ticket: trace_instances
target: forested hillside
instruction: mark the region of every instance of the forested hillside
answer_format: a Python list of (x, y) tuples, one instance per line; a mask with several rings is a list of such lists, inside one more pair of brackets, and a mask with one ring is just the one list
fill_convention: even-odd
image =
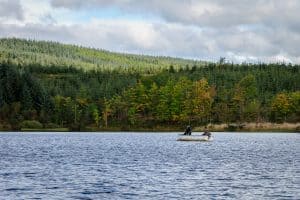
[(1, 62), (9, 60), (11, 63), (24, 65), (29, 64), (36, 64), (42, 66), (53, 66), (68, 67), (73, 66), (73, 67), (85, 70), (116, 70), (124, 72), (131, 71), (136, 71), (146, 73), (156, 72), (169, 67), (172, 64), (175, 68), (185, 65), (199, 65), (204, 64), (204, 62), (168, 57), (160, 57), (136, 55), (116, 53), (109, 52), (104, 50), (100, 50), (70, 45), (62, 44), (55, 42), (34, 41), (18, 39), (0, 39), (0, 60)]
[(100, 129), (114, 128), (127, 130), (139, 128), (176, 127), (181, 127), (188, 124), (195, 126), (211, 123), (236, 123), (241, 124), (245, 122), (300, 122), (300, 65), (272, 64), (247, 64), (209, 63), (182, 59), (122, 54), (50, 42), (40, 42), (16, 39), (0, 39), (0, 130), (18, 130), (24, 128), (53, 128), (66, 127), (71, 130)]

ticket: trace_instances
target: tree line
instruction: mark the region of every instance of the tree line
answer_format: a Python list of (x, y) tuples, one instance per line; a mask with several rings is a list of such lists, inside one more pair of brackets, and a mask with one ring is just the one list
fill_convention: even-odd
[(91, 127), (96, 129), (114, 128), (123, 129), (167, 127), (178, 127), (189, 123), (194, 126), (214, 123), (275, 122), (300, 122), (300, 65), (272, 64), (245, 64), (209, 63), (202, 65), (184, 65), (176, 68), (172, 65), (158, 72), (150, 74), (146, 72), (109, 70), (86, 70), (71, 66), (45, 65), (34, 63), (28, 64), (3, 61), (0, 65), (0, 129), (17, 130), (36, 127), (49, 128), (67, 127), (73, 130), (84, 130)]

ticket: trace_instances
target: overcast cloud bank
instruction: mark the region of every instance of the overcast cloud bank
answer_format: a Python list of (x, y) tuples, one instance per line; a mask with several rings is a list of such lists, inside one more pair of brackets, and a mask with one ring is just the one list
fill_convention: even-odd
[[(300, 24), (299, 19), (300, 1), (294, 0), (285, 1), (275, 0), (247, 0), (243, 1), (237, 0), (169, 0), (161, 1), (155, 0), (151, 1), (135, 0), (51, 0), (47, 1), (27, 0), (0, 0), (0, 37), (17, 37), (44, 40), (51, 40), (122, 52), (157, 55), (173, 56), (206, 60), (216, 60), (222, 55), (234, 62), (256, 62), (260, 61), (267, 62), (287, 62), (300, 63)], [(105, 16), (100, 14), (107, 12)]]

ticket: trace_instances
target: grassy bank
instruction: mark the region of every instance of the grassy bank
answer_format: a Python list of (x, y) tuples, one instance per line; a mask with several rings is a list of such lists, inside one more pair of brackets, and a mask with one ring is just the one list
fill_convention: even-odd
[(40, 129), (28, 128), (22, 128), (21, 131), (26, 132), (67, 132), (70, 130), (67, 128), (44, 128)]
[[(253, 123), (233, 124), (235, 123), (229, 124), (210, 124), (206, 127), (208, 127), (209, 131), (214, 132), (300, 132), (300, 123), (283, 123), (279, 124), (275, 123), (265, 123)], [(80, 131), (94, 132), (109, 131), (115, 132), (120, 131), (150, 132), (184, 132), (185, 127), (171, 126), (159, 126), (151, 128), (139, 127), (121, 128), (123, 127), (96, 127), (90, 126)], [(19, 131), (30, 132), (66, 132), (71, 131), (70, 129), (65, 127), (59, 128), (23, 128)], [(194, 132), (201, 132), (205, 130), (205, 126), (192, 127)], [(0, 126), (0, 131), (12, 131), (9, 126)]]
[[(207, 126), (209, 130), (209, 131), (214, 132), (300, 132), (300, 123), (270, 123), (266, 122), (264, 123), (247, 123), (237, 124), (233, 123), (229, 124), (210, 124)], [(184, 132), (185, 128), (183, 125), (183, 127), (169, 126), (159, 126), (151, 128), (137, 127), (126, 128), (126, 129), (118, 127), (99, 128), (95, 127), (89, 127), (85, 130), (87, 131), (128, 131), (147, 132), (147, 131), (154, 132)], [(201, 132), (205, 130), (205, 126), (198, 126), (193, 128), (193, 131), (197, 132)]]
[[(251, 123), (233, 124), (235, 123), (229, 124), (210, 124), (208, 125), (208, 129), (213, 132), (222, 132), (226, 131), (233, 132), (237, 131), (248, 132), (300, 132), (300, 123), (283, 123), (277, 124), (279, 123), (273, 123), (266, 122), (262, 123)], [(202, 127), (196, 127), (195, 126), (194, 131), (203, 131), (205, 127), (201, 126)]]

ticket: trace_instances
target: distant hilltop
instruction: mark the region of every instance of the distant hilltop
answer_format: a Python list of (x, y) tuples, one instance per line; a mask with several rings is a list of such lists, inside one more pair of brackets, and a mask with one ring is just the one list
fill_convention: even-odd
[(36, 64), (43, 66), (47, 65), (64, 66), (70, 66), (87, 70), (92, 70), (96, 69), (99, 70), (123, 69), (134, 68), (140, 71), (144, 70), (148, 72), (159, 71), (173, 66), (175, 69), (179, 67), (186, 66), (203, 65), (208, 62), (187, 59), (157, 56), (138, 55), (130, 54), (109, 52), (109, 51), (66, 44), (62, 44), (57, 42), (28, 40), (24, 39), (10, 38), (0, 39), (0, 62), (7, 61), (17, 64), (23, 63), (21, 65)]

